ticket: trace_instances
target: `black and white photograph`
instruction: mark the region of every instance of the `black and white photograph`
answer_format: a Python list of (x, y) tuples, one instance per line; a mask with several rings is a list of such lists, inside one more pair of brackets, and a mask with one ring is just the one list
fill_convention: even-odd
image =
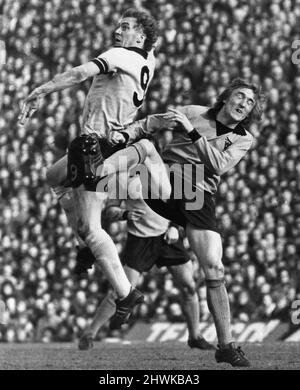
[(0, 371), (90, 371), (95, 385), (116, 385), (120, 388), (134, 388), (138, 385), (202, 385), (204, 371), (300, 371), (300, 0), (0, 0)]

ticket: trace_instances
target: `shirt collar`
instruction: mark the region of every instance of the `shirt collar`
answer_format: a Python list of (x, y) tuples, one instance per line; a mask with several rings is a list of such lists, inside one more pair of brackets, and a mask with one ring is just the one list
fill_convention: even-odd
[(232, 132), (241, 136), (246, 135), (246, 131), (245, 130), (241, 124), (239, 124), (234, 128), (233, 129), (226, 126), (217, 120), (216, 121), (216, 130), (217, 136), (218, 136)]
[(139, 54), (142, 55), (143, 58), (146, 59), (148, 58), (148, 54), (147, 51), (146, 51), (143, 49), (135, 47), (126, 47), (125, 49), (132, 51), (134, 51)]

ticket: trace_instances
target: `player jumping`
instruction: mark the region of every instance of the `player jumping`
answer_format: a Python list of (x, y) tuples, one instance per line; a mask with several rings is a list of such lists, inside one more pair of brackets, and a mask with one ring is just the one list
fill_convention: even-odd
[[(232, 339), (230, 321), (230, 310), (228, 297), (224, 282), (224, 267), (222, 263), (222, 243), (216, 220), (214, 196), (221, 176), (236, 165), (245, 155), (251, 146), (253, 137), (246, 129), (255, 120), (260, 119), (263, 111), (264, 96), (258, 87), (241, 79), (236, 79), (220, 94), (215, 105), (211, 108), (199, 106), (186, 106), (176, 110), (171, 110), (165, 114), (149, 116), (144, 120), (135, 123), (126, 129), (126, 137), (133, 141), (142, 138), (159, 129), (164, 128), (174, 129), (172, 142), (168, 144), (162, 154), (163, 160), (169, 167), (175, 164), (192, 166), (195, 172), (204, 167), (204, 178), (197, 179), (197, 174), (187, 178), (182, 169), (177, 172), (177, 179), (170, 183), (169, 179), (165, 179), (168, 173), (164, 164), (157, 165), (161, 159), (152, 143), (146, 139), (142, 139), (131, 146), (114, 154), (104, 161), (97, 169), (97, 175), (101, 176), (108, 166), (114, 166), (119, 171), (123, 171), (140, 163), (144, 164), (151, 173), (151, 195), (156, 194), (156, 199), (148, 199), (147, 203), (155, 211), (164, 217), (184, 226), (192, 249), (196, 255), (204, 271), (206, 280), (208, 305), (214, 319), (219, 344), (215, 359), (219, 362), (227, 362), (234, 366), (249, 366), (250, 364), (240, 347), (236, 347)], [(194, 209), (190, 209), (190, 200), (182, 196), (177, 200), (175, 195), (178, 190), (176, 183), (187, 181), (203, 201), (203, 205)], [(121, 157), (126, 156), (126, 164), (122, 165)], [(164, 170), (165, 174), (164, 178), (158, 174)], [(158, 195), (165, 200), (157, 199)], [(153, 165), (156, 170), (150, 170)]]
[[(193, 272), (193, 264), (183, 244), (183, 240), (175, 226), (169, 226), (169, 222), (154, 212), (147, 206), (142, 197), (141, 185), (138, 174), (129, 180), (129, 196), (125, 203), (126, 209), (121, 207), (122, 200), (109, 200), (105, 213), (109, 221), (127, 220), (128, 238), (123, 253), (123, 263), (126, 274), (132, 285), (136, 286), (143, 272), (147, 272), (155, 265), (160, 268), (166, 265), (182, 295), (182, 309), (185, 315), (189, 331), (188, 345), (192, 348), (197, 348), (203, 350), (211, 350), (215, 347), (206, 341), (199, 331), (199, 304)], [(93, 341), (102, 325), (106, 323), (115, 311), (114, 293), (109, 292), (100, 305), (90, 326), (86, 328), (79, 342), (79, 350), (87, 350), (93, 348)], [(114, 322), (110, 321), (110, 328), (114, 330)]]
[[(65, 211), (71, 225), (81, 240), (81, 246), (88, 246), (99, 265), (116, 292), (117, 298), (117, 308), (116, 312), (120, 325), (127, 319), (133, 307), (138, 303), (142, 302), (143, 296), (138, 290), (132, 289), (120, 262), (116, 248), (110, 236), (102, 229), (100, 217), (106, 195), (87, 191), (83, 187), (76, 184), (76, 178), (79, 173), (76, 170), (76, 161), (85, 159), (85, 151), (93, 149), (94, 143), (87, 141), (89, 134), (97, 134), (104, 149), (109, 150), (107, 139), (124, 142), (125, 138), (118, 132), (111, 131), (120, 129), (134, 120), (138, 110), (141, 105), (154, 72), (155, 60), (152, 49), (157, 39), (157, 24), (149, 13), (132, 9), (128, 9), (123, 15), (114, 33), (115, 47), (105, 52), (89, 62), (57, 75), (49, 82), (35, 89), (25, 100), (19, 120), (21, 124), (38, 108), (40, 99), (50, 93), (74, 86), (93, 76), (93, 81), (85, 102), (82, 121), (81, 136), (74, 142), (69, 150), (69, 160), (66, 156), (57, 162), (48, 172), (48, 181), (57, 195), (61, 205)], [(67, 169), (72, 180), (72, 188), (66, 184)]]

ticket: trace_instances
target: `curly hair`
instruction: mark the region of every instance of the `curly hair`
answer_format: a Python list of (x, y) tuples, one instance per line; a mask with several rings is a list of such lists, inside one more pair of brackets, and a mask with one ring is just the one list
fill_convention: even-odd
[(158, 26), (157, 21), (153, 18), (149, 12), (143, 10), (139, 10), (134, 8), (130, 8), (125, 11), (122, 15), (123, 18), (128, 17), (136, 18), (138, 26), (142, 27), (143, 31), (146, 36), (146, 38), (144, 44), (144, 49), (148, 52), (151, 50), (157, 40), (158, 36)]
[(218, 97), (216, 102), (213, 106), (211, 110), (210, 110), (212, 115), (216, 116), (225, 103), (223, 102), (228, 99), (231, 95), (233, 91), (239, 88), (247, 88), (252, 90), (254, 94), (255, 98), (255, 103), (250, 113), (244, 120), (239, 123), (245, 127), (249, 127), (253, 122), (261, 120), (263, 112), (265, 108), (266, 98), (265, 94), (262, 92), (261, 87), (254, 84), (250, 83), (245, 80), (240, 78), (235, 78), (229, 85)]

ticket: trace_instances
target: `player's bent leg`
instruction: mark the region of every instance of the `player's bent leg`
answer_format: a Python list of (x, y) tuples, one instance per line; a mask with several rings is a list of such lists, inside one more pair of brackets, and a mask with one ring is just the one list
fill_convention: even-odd
[(80, 188), (74, 190), (76, 209), (78, 210), (77, 227), (77, 231), (82, 239), (91, 250), (95, 257), (99, 265), (119, 298), (116, 301), (116, 312), (113, 321), (115, 329), (120, 328), (123, 323), (126, 323), (134, 307), (138, 304), (143, 302), (144, 298), (142, 294), (136, 289), (131, 286), (121, 264), (116, 247), (113, 242), (112, 238), (102, 229), (100, 221), (103, 204), (106, 197), (105, 194), (87, 191)]
[[(80, 249), (86, 248), (86, 245), (77, 233), (77, 213), (76, 208), (74, 204), (74, 198), (73, 189), (70, 187), (60, 186), (52, 188), (53, 191), (56, 195), (58, 201), (65, 213), (69, 224), (70, 225), (77, 240), (78, 244), (78, 256), (81, 256)], [(82, 272), (85, 272), (89, 267), (85, 268)], [(80, 272), (75, 271), (75, 273), (80, 274)], [(81, 262), (79, 260), (78, 264)]]
[(161, 199), (166, 200), (170, 198), (171, 192), (171, 186), (169, 176), (167, 171), (166, 166), (161, 157), (157, 151), (153, 143), (146, 139), (143, 139), (132, 145), (132, 146), (139, 147), (140, 160), (140, 164), (144, 165), (147, 170), (147, 174), (145, 178), (142, 177), (143, 171), (141, 169), (140, 177), (142, 185), (146, 185), (150, 187), (147, 192), (150, 197), (154, 199)]
[(79, 236), (76, 231), (77, 226), (76, 219), (76, 209), (74, 203), (72, 187), (66, 185), (68, 176), (68, 155), (66, 155), (60, 159), (52, 166), (48, 170), (46, 174), (47, 181), (56, 195), (59, 202), (65, 213), (69, 223), (73, 230), (73, 232), (79, 244), (77, 248), (78, 252), (76, 258), (76, 265), (73, 272), (77, 275), (81, 275), (82, 273), (86, 273), (89, 268), (91, 268), (95, 261), (95, 258), (91, 251)]
[(151, 147), (149, 146), (150, 142), (143, 139), (133, 144), (128, 146), (128, 147), (117, 152), (108, 157), (104, 162), (97, 167), (96, 171), (97, 177), (112, 176), (119, 172), (127, 172), (132, 168), (144, 162), (146, 158)]
[[(152, 143), (146, 139), (141, 139), (141, 140), (115, 153), (106, 159), (97, 169), (97, 177), (110, 179), (118, 172), (127, 172), (140, 165), (144, 165), (147, 170), (147, 177), (145, 178), (141, 177), (142, 183), (148, 186), (149, 180), (150, 178), (151, 195), (157, 199), (159, 198), (164, 199), (169, 199), (171, 192), (171, 186), (165, 165), (163, 161)], [(101, 191), (102, 186), (97, 186), (97, 191)]]
[[(85, 249), (86, 252), (89, 250), (86, 248), (84, 243), (76, 233), (76, 214), (74, 210), (73, 192), (72, 188), (64, 185), (67, 179), (67, 155), (66, 155), (49, 168), (46, 174), (47, 181), (53, 191), (56, 195), (59, 202), (65, 213), (68, 220), (69, 224), (72, 228), (78, 242), (79, 243), (78, 254), (77, 258), (79, 259), (77, 262), (78, 267), (75, 271), (76, 275), (86, 271), (92, 264), (90, 260), (91, 256), (86, 257), (87, 253), (81, 253), (80, 254), (80, 249)], [(80, 258), (85, 258), (81, 265)]]
[(206, 278), (207, 294), (207, 300), (209, 309), (214, 319), (219, 344), (216, 353), (216, 358), (217, 362), (227, 362), (234, 366), (249, 366), (250, 364), (240, 347), (236, 348), (232, 340), (230, 318), (230, 311), (228, 295), (225, 287), (224, 278), (224, 268), (222, 262), (222, 244), (220, 235), (214, 231), (198, 229), (188, 223), (186, 230), (187, 235), (192, 249), (196, 255), (203, 269)]
[(131, 286), (126, 276), (120, 261), (117, 250), (110, 236), (102, 229), (100, 220), (103, 204), (105, 200), (105, 195), (98, 193), (86, 191), (79, 188), (80, 189), (73, 189), (76, 214), (76, 229), (78, 234), (88, 247), (90, 248), (98, 263), (116, 292), (119, 298), (123, 298), (127, 296), (130, 290)]
[[(52, 166), (48, 170), (46, 174), (47, 181), (53, 191), (56, 195), (59, 202), (61, 206), (65, 212), (69, 223), (75, 233), (76, 221), (76, 217), (74, 213), (74, 207), (73, 192), (71, 187), (65, 187), (64, 184), (67, 179), (67, 156), (65, 156), (59, 160)], [(77, 239), (82, 243), (79, 237), (77, 235)]]
[(175, 266), (169, 266), (168, 268), (173, 277), (176, 286), (180, 289), (182, 297), (182, 304), (181, 304), (183, 312), (186, 318), (189, 336), (188, 339), (188, 346), (191, 348), (197, 348), (203, 350), (215, 350), (215, 348), (212, 344), (208, 343), (200, 333), (199, 324), (200, 313), (199, 312), (199, 303), (198, 296), (196, 290), (196, 284), (193, 275), (193, 264), (191, 260), (185, 263)]
[(65, 182), (67, 178), (67, 166), (68, 156), (66, 155), (60, 159), (56, 162), (49, 168), (48, 169), (46, 173), (46, 180), (50, 187), (55, 188), (55, 187), (64, 185)]
[[(113, 291), (109, 291), (105, 298), (101, 302), (97, 309), (94, 317), (91, 324), (85, 330), (82, 336), (79, 341), (78, 348), (81, 350), (90, 350), (93, 346), (93, 341), (100, 329), (114, 314), (116, 310), (116, 303), (115, 301), (117, 297)], [(125, 265), (124, 266), (124, 270), (127, 276), (129, 281), (134, 288), (137, 284), (141, 274), (137, 271)]]

